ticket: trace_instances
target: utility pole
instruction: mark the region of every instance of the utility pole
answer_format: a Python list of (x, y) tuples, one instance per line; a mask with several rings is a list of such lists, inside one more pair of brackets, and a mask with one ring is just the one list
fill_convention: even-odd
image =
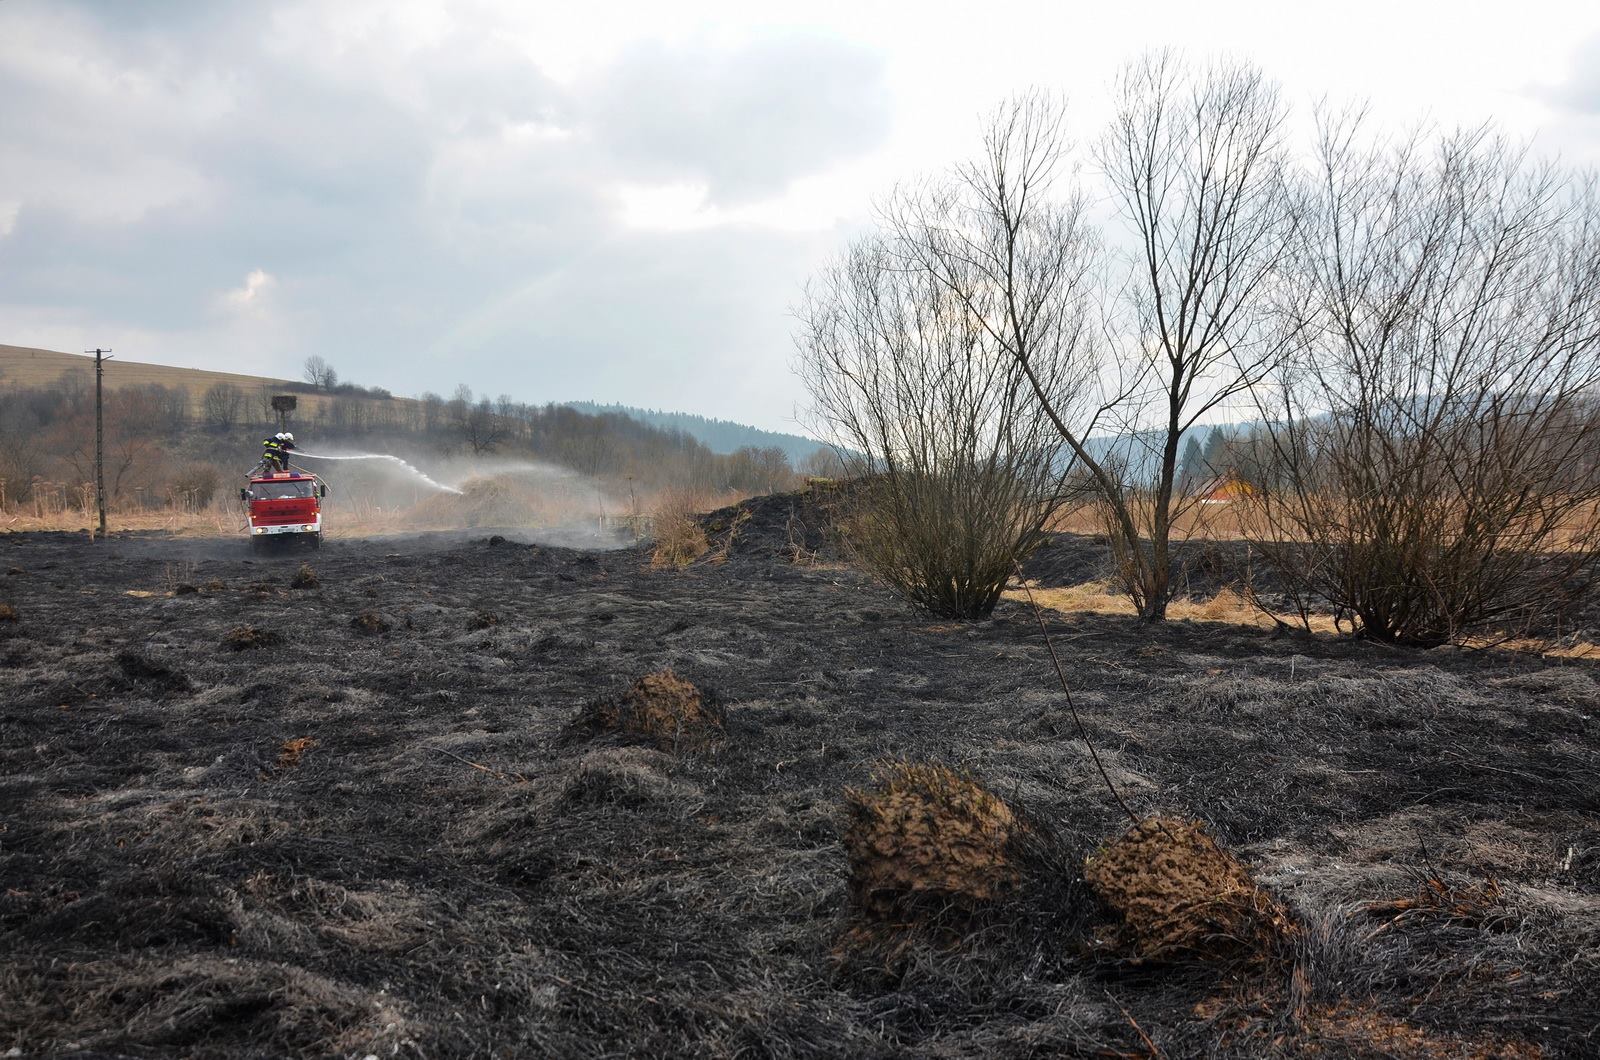
[(110, 353), (110, 349), (96, 349), (85, 353), (93, 353), (95, 357), (96, 389), (96, 438), (95, 455), (96, 495), (98, 510), (99, 539), (103, 540), (107, 531), (107, 525), (103, 463), (103, 363)]

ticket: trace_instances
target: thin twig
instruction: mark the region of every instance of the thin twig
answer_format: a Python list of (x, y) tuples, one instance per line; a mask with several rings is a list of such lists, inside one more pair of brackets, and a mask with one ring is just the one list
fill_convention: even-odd
[(1137, 1034), (1150, 1053), (1151, 1057), (1159, 1060), (1165, 1055), (1162, 1051), (1145, 1032), (1125, 1006), (1108, 992), (1107, 996), (1119, 1009), (1127, 1021)]
[(529, 779), (517, 772), (508, 773), (498, 770), (484, 764), (472, 761), (444, 748), (435, 747), (430, 749), (459, 761), (463, 764), (491, 775), (509, 783), (513, 778), (518, 782), (527, 783)]
[(1013, 558), (1013, 566), (1042, 634), (1080, 739), (1086, 746), (1103, 781), (1117, 803), (1135, 826), (1139, 825), (1139, 819), (1127, 804), (1109, 776), (1093, 743), (1090, 739), (1073, 700), (1069, 685), (1049, 634), (1042, 612), (1034, 598), (1018, 562)]

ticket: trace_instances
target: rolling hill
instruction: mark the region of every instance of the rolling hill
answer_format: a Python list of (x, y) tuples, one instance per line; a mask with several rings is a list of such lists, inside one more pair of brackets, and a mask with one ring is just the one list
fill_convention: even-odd
[[(196, 398), (212, 385), (225, 382), (248, 390), (264, 386), (286, 390), (304, 390), (305, 384), (292, 381), (234, 373), (180, 367), (128, 360), (114, 355), (107, 363), (105, 385), (112, 388), (153, 384), (189, 390)], [(92, 384), (94, 357), (80, 354), (0, 344), (0, 385), (30, 388), (48, 387), (67, 377), (77, 376)]]

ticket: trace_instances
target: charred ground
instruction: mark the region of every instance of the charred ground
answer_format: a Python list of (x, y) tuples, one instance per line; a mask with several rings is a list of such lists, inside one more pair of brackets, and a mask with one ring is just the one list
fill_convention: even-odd
[[(835, 561), (806, 500), (786, 496), (709, 516), (712, 553), (686, 570), (651, 570), (646, 549), (582, 552), (501, 541), (331, 542), (319, 555), (253, 562), (243, 547), (37, 534), (0, 538), (0, 599), (17, 613), (0, 625), (0, 1045), (34, 1054), (667, 1055), (1148, 1055), (1151, 1043), (1172, 1055), (1593, 1055), (1600, 1047), (1600, 683), (1594, 666), (1502, 652), (1409, 651), (1218, 624), (1176, 623), (1155, 631), (1116, 615), (1051, 616), (1080, 708), (1113, 777), (1138, 812), (1202, 818), (1304, 926), (1293, 987), (1242, 974), (1134, 964), (1094, 943), (1106, 917), (1075, 878), (1062, 878), (1051, 914), (992, 923), (960, 945), (916, 944), (885, 966), (851, 956), (841, 797), (886, 757), (936, 758), (969, 771), (1049, 827), (1078, 859), (1127, 826), (1076, 737), (1031, 614), (1008, 601), (990, 622), (934, 623)], [(715, 697), (720, 739), (694, 750), (573, 732), (588, 707), (667, 667)], [(1092, 546), (1063, 537), (1029, 571), (1047, 583), (1101, 574)], [(1429, 878), (1477, 900), (1425, 902)], [(307, 558), (318, 586), (289, 587)]]

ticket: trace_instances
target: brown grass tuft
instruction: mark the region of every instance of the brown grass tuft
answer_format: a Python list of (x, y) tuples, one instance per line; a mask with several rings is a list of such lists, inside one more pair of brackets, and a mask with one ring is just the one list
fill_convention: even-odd
[(664, 494), (653, 514), (654, 539), (651, 562), (657, 568), (681, 568), (687, 566), (706, 553), (710, 546), (704, 530), (696, 516), (697, 507), (692, 496), (686, 493), (677, 492)]
[(1123, 931), (1113, 942), (1144, 961), (1261, 959), (1278, 950), (1280, 942), (1295, 932), (1286, 910), (1259, 886), (1235, 857), (1220, 847), (1200, 822), (1148, 817), (1087, 859), (1084, 877), (1097, 897), (1119, 917)]
[(1492, 926), (1507, 916), (1503, 890), (1497, 879), (1490, 875), (1477, 885), (1452, 885), (1433, 875), (1419, 877), (1416, 889), (1411, 894), (1392, 900), (1370, 902), (1364, 908), (1369, 915), (1392, 917), (1387, 927), (1402, 920), (1429, 917), (1466, 924)]
[(14, 622), (18, 621), (18, 613), (12, 605), (5, 603), (0, 603), (0, 621), (7, 622)]
[(245, 625), (241, 625), (229, 629), (224, 635), (221, 642), (222, 647), (235, 651), (249, 650), (270, 647), (280, 644), (283, 638), (278, 632)]
[(320, 581), (314, 569), (307, 563), (302, 563), (300, 567), (289, 583), (291, 589), (302, 590), (316, 589), (320, 587)]
[(285, 740), (281, 745), (278, 760), (279, 768), (292, 768), (298, 766), (303, 755), (318, 745), (318, 741), (314, 737), (304, 736)]
[(499, 622), (499, 617), (497, 613), (490, 611), (479, 611), (468, 622), (468, 630), (473, 631), (482, 631), (497, 626)]
[(969, 918), (1017, 888), (1023, 876), (1013, 850), (1025, 828), (1005, 801), (971, 777), (941, 764), (896, 762), (884, 767), (873, 790), (847, 789), (845, 796), (846, 825), (844, 840), (849, 866), (849, 892), (855, 910), (869, 922), (900, 925)]
[(719, 744), (724, 739), (723, 714), (696, 686), (667, 669), (647, 674), (637, 679), (623, 695), (590, 703), (568, 728), (571, 735), (592, 735), (611, 733), (643, 738), (661, 750), (698, 749)]
[(364, 611), (352, 618), (350, 625), (357, 632), (369, 635), (378, 635), (388, 631), (392, 626), (384, 617), (375, 612), (369, 611)]

